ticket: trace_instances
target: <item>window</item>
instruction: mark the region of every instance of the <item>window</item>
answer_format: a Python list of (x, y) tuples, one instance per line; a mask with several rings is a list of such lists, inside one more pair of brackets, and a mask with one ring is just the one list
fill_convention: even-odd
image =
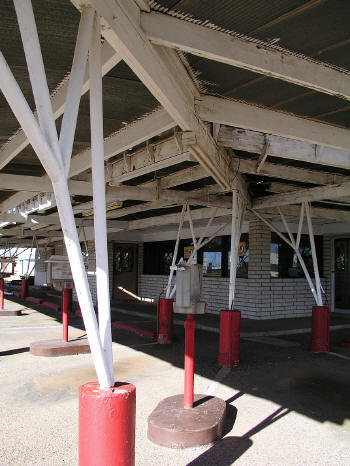
[(203, 248), (202, 254), (203, 274), (211, 276), (222, 276), (222, 263), (223, 237), (216, 237), (209, 243), (205, 246)]
[[(237, 262), (237, 278), (248, 278), (248, 274), (249, 252), (249, 235), (245, 233), (241, 235), (238, 249)], [(229, 242), (228, 261), (228, 277), (230, 273), (230, 237), (227, 237)]]
[[(209, 276), (228, 277), (230, 269), (229, 259), (230, 255), (230, 236), (221, 236), (215, 238), (209, 243), (199, 250), (197, 254), (197, 262), (203, 265), (203, 274)], [(159, 241), (161, 242), (144, 243), (144, 259), (143, 274), (168, 275), (170, 271), (170, 267), (172, 263), (175, 241)], [(237, 258), (237, 277), (248, 278), (249, 247), (249, 238), (248, 234), (242, 234), (240, 240)], [(178, 262), (181, 258), (188, 259), (193, 249), (192, 239), (180, 240), (178, 253), (176, 261)]]
[[(143, 274), (166, 275), (170, 274), (170, 268), (173, 258), (173, 253), (175, 245), (175, 241), (158, 241), (160, 242), (144, 243), (144, 259)], [(192, 240), (180, 240), (177, 258), (178, 261), (185, 256), (185, 248), (192, 244)]]
[(119, 246), (115, 248), (114, 265), (116, 274), (117, 273), (126, 272), (130, 272), (133, 270), (134, 256), (134, 248), (130, 247)]
[[(271, 237), (270, 256), (270, 271), (271, 277), (278, 278), (300, 278), (305, 276), (295, 251), (288, 245), (276, 234), (272, 233)], [(301, 238), (299, 250), (304, 260), (307, 269), (311, 277), (314, 277), (313, 265), (311, 248), (308, 235), (301, 235)], [(320, 275), (321, 277), (323, 273), (323, 245), (322, 236), (315, 236), (316, 253)]]

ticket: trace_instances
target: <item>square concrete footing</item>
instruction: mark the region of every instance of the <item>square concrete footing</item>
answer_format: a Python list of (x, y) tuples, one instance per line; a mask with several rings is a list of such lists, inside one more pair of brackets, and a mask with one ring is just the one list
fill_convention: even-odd
[(65, 342), (61, 340), (58, 339), (54, 340), (46, 340), (34, 342), (30, 344), (30, 354), (37, 356), (44, 356), (49, 357), (71, 355), (87, 353), (90, 353), (90, 347), (87, 339), (75, 340)]
[(226, 410), (226, 402), (219, 398), (201, 394), (196, 394), (194, 397), (194, 404), (193, 408), (184, 409), (184, 395), (178, 395), (172, 396), (162, 400), (148, 418), (148, 439), (159, 445), (172, 448), (186, 448), (209, 444), (222, 437), (225, 420)]

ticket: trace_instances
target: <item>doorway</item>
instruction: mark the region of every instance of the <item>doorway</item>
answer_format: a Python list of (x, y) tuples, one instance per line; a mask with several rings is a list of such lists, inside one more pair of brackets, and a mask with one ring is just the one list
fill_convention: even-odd
[(137, 292), (137, 244), (132, 244), (114, 243), (113, 264), (113, 300), (129, 300), (133, 298), (129, 293), (136, 294)]
[(335, 279), (334, 288), (335, 292), (334, 299), (335, 308), (344, 309), (350, 309), (350, 238), (334, 239), (334, 275)]

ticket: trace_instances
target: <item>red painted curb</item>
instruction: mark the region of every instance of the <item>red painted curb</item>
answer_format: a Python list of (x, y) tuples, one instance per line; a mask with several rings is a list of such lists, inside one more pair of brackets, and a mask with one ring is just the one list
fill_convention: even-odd
[(41, 304), (46, 307), (50, 308), (56, 311), (60, 311), (60, 306), (51, 302), (46, 301), (42, 301), (42, 303)]
[(40, 304), (42, 302), (41, 299), (34, 297), (28, 296), (24, 299), (27, 301), (32, 302), (38, 304)]
[(144, 337), (154, 339), (156, 335), (156, 332), (152, 330), (144, 328), (134, 325), (118, 321), (114, 321), (111, 326), (122, 330), (126, 330)]

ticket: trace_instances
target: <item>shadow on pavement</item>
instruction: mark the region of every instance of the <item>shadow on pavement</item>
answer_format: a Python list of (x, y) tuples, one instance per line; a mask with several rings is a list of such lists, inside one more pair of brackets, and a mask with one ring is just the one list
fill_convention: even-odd
[(210, 466), (214, 464), (220, 464), (220, 466), (229, 466), (235, 462), (239, 458), (253, 445), (253, 441), (251, 437), (288, 414), (291, 410), (281, 407), (241, 437), (231, 436), (223, 438), (217, 442), (208, 450), (186, 465), (189, 466)]
[(17, 354), (27, 352), (31, 349), (28, 347), (24, 347), (22, 348), (18, 348), (10, 350), (5, 351), (1, 351), (0, 353), (0, 357), (3, 356), (5, 356)]
[[(326, 353), (312, 354), (309, 349), (310, 343), (310, 334), (279, 336), (273, 345), (274, 339), (249, 341), (245, 339), (241, 340), (241, 364), (232, 369), (220, 383), (237, 391), (270, 401), (322, 423), (328, 421), (341, 425), (350, 417), (350, 360), (337, 358)], [(175, 336), (174, 343), (170, 345), (158, 345), (143, 337), (117, 329), (112, 329), (113, 341), (126, 347), (135, 348), (139, 351), (169, 363), (175, 367), (184, 368), (184, 327), (175, 325)], [(196, 329), (196, 344), (195, 374), (214, 381), (220, 367), (217, 363), (217, 358), (219, 338), (218, 334)], [(117, 320), (134, 323), (140, 320), (140, 316), (134, 316), (131, 309), (129, 314), (112, 313), (112, 320)], [(344, 338), (350, 333), (349, 329), (331, 332), (331, 346), (335, 347), (338, 341)], [(41, 306), (29, 305), (41, 313), (61, 321), (61, 314)], [(69, 325), (84, 331), (82, 320), (69, 315)], [(279, 346), (279, 340), (283, 339), (287, 341), (298, 342), (296, 346)], [(142, 326), (155, 329), (155, 320), (148, 319)], [(237, 445), (237, 439), (232, 439), (232, 445)], [(201, 323), (200, 317), (196, 317), (196, 322)]]

